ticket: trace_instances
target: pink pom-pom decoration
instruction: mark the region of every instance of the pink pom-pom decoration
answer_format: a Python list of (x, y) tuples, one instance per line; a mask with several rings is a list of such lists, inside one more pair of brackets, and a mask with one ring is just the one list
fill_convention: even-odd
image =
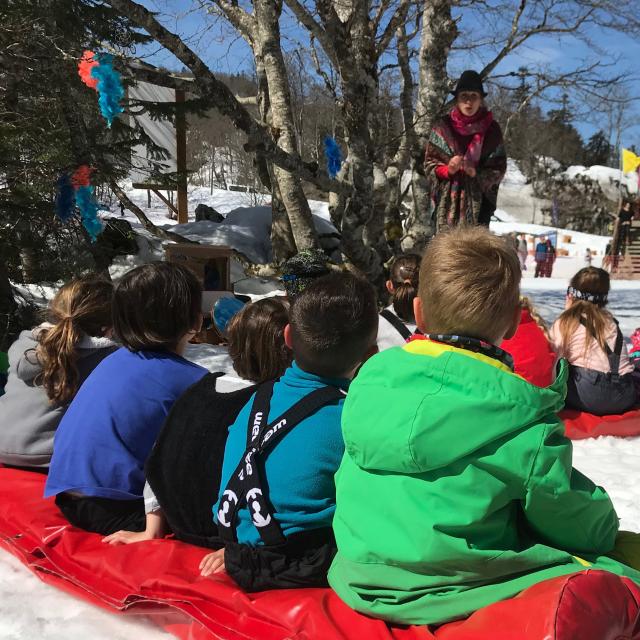
[(98, 61), (93, 57), (95, 56), (94, 52), (85, 50), (78, 65), (78, 73), (84, 84), (93, 89), (97, 90), (98, 79), (92, 76), (91, 73), (93, 68), (99, 66)]
[(86, 165), (80, 165), (73, 174), (71, 178), (71, 182), (73, 186), (76, 190), (81, 187), (86, 186), (90, 186), (90, 182), (92, 170), (92, 168)]

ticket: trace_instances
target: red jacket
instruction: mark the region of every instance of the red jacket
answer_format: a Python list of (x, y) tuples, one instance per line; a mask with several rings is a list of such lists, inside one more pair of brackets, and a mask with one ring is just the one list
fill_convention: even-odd
[(500, 346), (504, 350), (511, 354), (514, 358), (515, 372), (534, 385), (541, 387), (549, 386), (554, 378), (554, 368), (556, 356), (545, 334), (535, 322), (527, 310), (523, 309), (521, 313), (521, 321), (518, 329), (514, 337), (508, 340), (504, 340)]

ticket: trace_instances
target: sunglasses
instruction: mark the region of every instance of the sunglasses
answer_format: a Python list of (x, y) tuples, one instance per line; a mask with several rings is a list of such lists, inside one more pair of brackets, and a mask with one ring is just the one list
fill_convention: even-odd
[(461, 93), (457, 95), (457, 100), (461, 102), (476, 102), (481, 100), (482, 96), (477, 93)]

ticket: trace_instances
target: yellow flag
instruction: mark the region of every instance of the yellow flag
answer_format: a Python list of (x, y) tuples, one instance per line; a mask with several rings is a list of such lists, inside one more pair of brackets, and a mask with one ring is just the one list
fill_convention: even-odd
[(640, 165), (640, 158), (631, 151), (623, 148), (622, 151), (622, 169), (624, 173), (634, 172)]

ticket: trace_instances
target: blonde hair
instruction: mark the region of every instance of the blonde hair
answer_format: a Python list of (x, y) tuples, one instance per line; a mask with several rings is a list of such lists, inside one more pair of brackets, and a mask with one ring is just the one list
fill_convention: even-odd
[(550, 339), (548, 326), (545, 321), (535, 308), (533, 304), (529, 298), (525, 296), (521, 296), (520, 301), (521, 307), (527, 311), (536, 324), (542, 331), (547, 339)]
[(607, 325), (613, 321), (613, 317), (604, 307), (610, 287), (610, 278), (609, 273), (602, 269), (594, 267), (586, 267), (577, 272), (570, 281), (569, 289), (579, 295), (601, 301), (595, 302), (573, 296), (572, 305), (562, 313), (558, 319), (560, 335), (561, 351), (566, 353), (571, 337), (579, 326), (584, 323), (587, 335), (584, 346), (585, 355), (591, 341), (590, 337), (594, 338), (602, 350), (606, 351), (607, 345), (606, 341)]
[(482, 339), (496, 344), (506, 334), (514, 319), (515, 312), (519, 307), (520, 264), (514, 247), (502, 238), (492, 234), (483, 227), (461, 226), (451, 230), (440, 232), (429, 245), (422, 261), (419, 279), (419, 295), (423, 308), (425, 326), (429, 333), (453, 334)]
[(104, 334), (105, 329), (112, 327), (111, 310), (113, 287), (110, 282), (98, 276), (91, 275), (72, 280), (61, 288), (51, 302), (48, 311), (48, 319), (53, 326), (42, 329), (37, 335), (36, 357), (42, 369), (34, 381), (42, 385), (51, 403), (57, 405), (62, 405), (71, 401), (79, 388), (79, 377), (77, 367), (77, 344), (86, 335), (99, 337)]

